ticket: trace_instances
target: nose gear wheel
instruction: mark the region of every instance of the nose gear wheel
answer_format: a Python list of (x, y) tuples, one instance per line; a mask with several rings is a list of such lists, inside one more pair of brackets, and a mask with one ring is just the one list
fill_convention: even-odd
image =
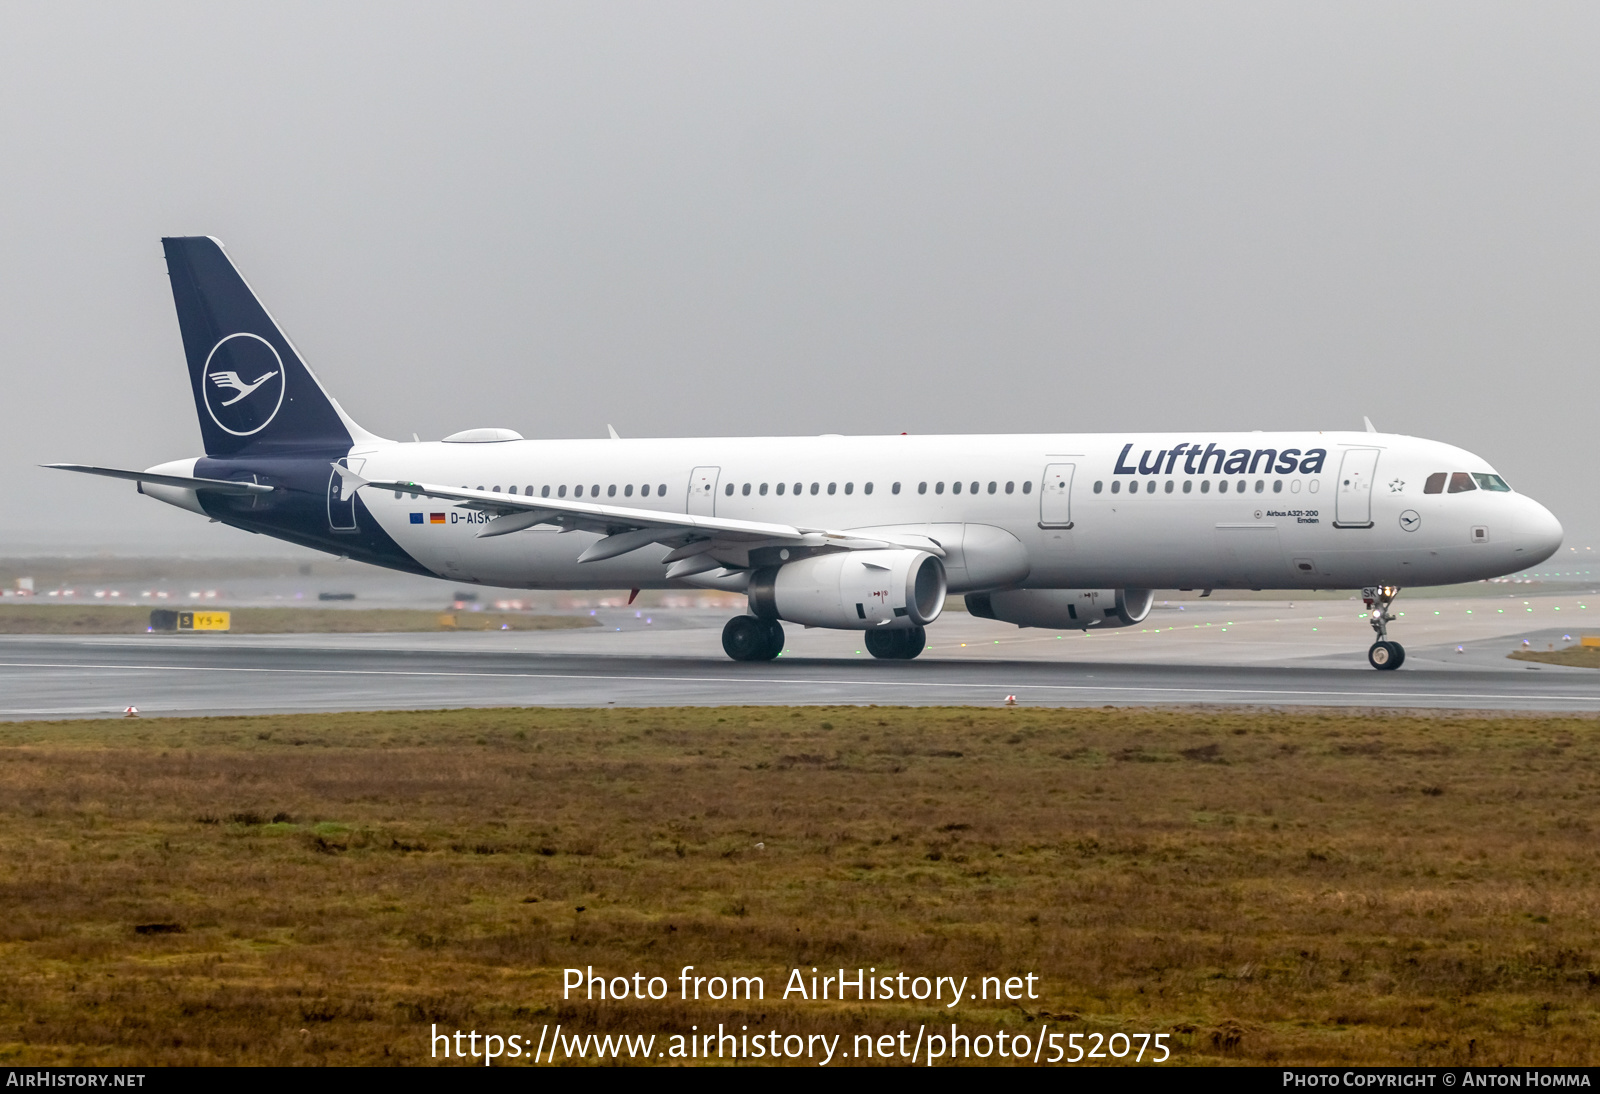
[(1369, 664), (1375, 669), (1387, 671), (1398, 669), (1405, 660), (1404, 646), (1387, 638), (1387, 625), (1394, 617), (1391, 611), (1392, 603), (1401, 591), (1398, 586), (1366, 587), (1363, 591), (1364, 602), (1369, 610), (1369, 621), (1378, 640), (1368, 650)]
[(1374, 668), (1380, 670), (1396, 670), (1404, 663), (1405, 655), (1403, 647), (1398, 643), (1390, 641), (1380, 641), (1375, 643), (1369, 648), (1368, 655), (1369, 664)]

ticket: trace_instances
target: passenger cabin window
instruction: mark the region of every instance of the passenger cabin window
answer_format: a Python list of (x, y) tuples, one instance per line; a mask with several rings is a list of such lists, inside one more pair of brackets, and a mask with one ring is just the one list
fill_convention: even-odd
[(918, 494), (926, 494), (928, 485), (925, 481), (918, 484)]
[(1501, 492), (1510, 492), (1511, 488), (1501, 477), (1495, 474), (1472, 473), (1475, 480), (1480, 488), (1488, 491)]
[(831, 496), (835, 494), (837, 489), (837, 484), (833, 482), (830, 482), (827, 487), (827, 493)]
[(1102, 493), (1103, 481), (1095, 481), (1093, 488), (1093, 492), (1096, 494)]
[(1225, 493), (1228, 491), (1229, 483), (1225, 480), (1220, 480), (1217, 487), (1219, 493)]
[(748, 496), (751, 494), (752, 486), (750, 483), (744, 483), (741, 489), (742, 496)]
[(574, 497), (582, 497), (583, 495), (584, 487), (580, 484), (574, 487)]
[(1464, 472), (1455, 472), (1451, 476), (1448, 492), (1452, 494), (1471, 491), (1476, 489), (1472, 476)]
[(1193, 480), (1188, 480), (1186, 479), (1183, 484), (1182, 490), (1186, 494), (1192, 492)]
[(811, 484), (811, 488), (810, 493), (814, 496), (820, 493), (820, 484), (815, 482)]
[(847, 496), (853, 494), (854, 486), (853, 482), (847, 482), (844, 487), (844, 492)]
[(1202, 494), (1209, 493), (1211, 485), (1209, 480), (1203, 480), (1201, 483), (1200, 491)]
[(1030, 494), (1032, 486), (1031, 481), (1024, 481), (1022, 488), (1023, 494)]
[(978, 493), (980, 489), (980, 482), (975, 481), (970, 484), (970, 492), (974, 494)]
[(657, 496), (664, 497), (666, 496), (667, 490), (666, 484), (659, 484), (657, 488)]
[[(866, 482), (863, 487), (863, 493), (866, 495), (871, 495), (873, 491), (873, 482)], [(847, 493), (848, 491), (848, 485), (847, 487)]]
[(951, 484), (952, 494), (960, 494), (962, 489), (962, 484), (958, 481)]
[(1015, 483), (1014, 481), (1008, 481), (1005, 485), (1005, 492), (1007, 495), (1014, 493)]
[(759, 496), (766, 496), (768, 492), (768, 484), (762, 483), (759, 487)]
[(1442, 471), (1428, 475), (1424, 488), (1424, 494), (1439, 494), (1443, 492), (1449, 474)]
[(1111, 493), (1114, 494), (1120, 493), (1121, 488), (1121, 484), (1120, 480), (1113, 480), (1111, 484)]
[(1169, 494), (1174, 491), (1174, 480), (1167, 480), (1164, 488), (1165, 492)]
[(936, 483), (934, 491), (936, 495), (942, 495), (945, 488), (945, 483), (941, 481)]
[(784, 495), (786, 487), (785, 483), (779, 482), (776, 487), (776, 493), (780, 496)]
[(1273, 493), (1281, 493), (1283, 488), (1283, 480), (1275, 480), (1273, 486)]
[(607, 497), (616, 497), (617, 487), (613, 484), (608, 486), (607, 491)]
[(547, 485), (541, 487), (541, 496), (546, 498), (550, 496), (550, 487)]
[(564, 484), (558, 487), (558, 497), (564, 498), (567, 494), (567, 488)]
[(650, 484), (645, 484), (641, 486), (641, 497), (647, 497), (650, 495)]
[(735, 491), (735, 484), (731, 483), (726, 484), (725, 491), (725, 495), (731, 497)]

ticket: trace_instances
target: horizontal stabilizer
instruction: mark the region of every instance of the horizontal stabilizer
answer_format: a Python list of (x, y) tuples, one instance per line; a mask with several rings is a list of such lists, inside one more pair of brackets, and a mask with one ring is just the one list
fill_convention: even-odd
[(161, 485), (227, 495), (246, 496), (272, 493), (275, 487), (252, 482), (244, 482), (162, 474), (148, 472), (70, 464), (46, 464), (42, 467), (65, 470), (156, 485)]

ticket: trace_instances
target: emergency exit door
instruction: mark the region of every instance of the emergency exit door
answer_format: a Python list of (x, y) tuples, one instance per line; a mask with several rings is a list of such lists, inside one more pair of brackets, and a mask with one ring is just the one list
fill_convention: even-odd
[(1041, 485), (1039, 527), (1044, 528), (1072, 529), (1073, 525), (1071, 513), (1071, 497), (1075, 468), (1075, 463), (1048, 464), (1045, 469)]
[(693, 469), (690, 479), (686, 502), (686, 513), (693, 515), (714, 516), (716, 490), (720, 475), (720, 466), (706, 466)]

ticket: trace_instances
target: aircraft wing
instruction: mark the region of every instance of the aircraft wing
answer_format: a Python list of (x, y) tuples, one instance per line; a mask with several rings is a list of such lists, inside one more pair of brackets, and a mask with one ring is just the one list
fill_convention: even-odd
[(686, 576), (722, 565), (738, 568), (749, 565), (749, 550), (765, 546), (858, 549), (913, 548), (943, 557), (945, 552), (936, 542), (921, 536), (863, 536), (839, 530), (749, 521), (563, 499), (554, 499), (402, 481), (367, 480), (343, 466), (334, 465), (349, 490), (366, 487), (453, 502), (459, 507), (495, 514), (478, 538), (513, 533), (542, 524), (598, 533), (605, 537), (580, 554), (580, 563), (616, 557), (656, 542), (674, 548), (662, 561), (672, 565), (666, 576), (672, 578)]
[(47, 468), (66, 470), (125, 480), (169, 486), (228, 495), (270, 494), (276, 488), (264, 484), (152, 473), (148, 472), (70, 464), (47, 464), (42, 466)]

